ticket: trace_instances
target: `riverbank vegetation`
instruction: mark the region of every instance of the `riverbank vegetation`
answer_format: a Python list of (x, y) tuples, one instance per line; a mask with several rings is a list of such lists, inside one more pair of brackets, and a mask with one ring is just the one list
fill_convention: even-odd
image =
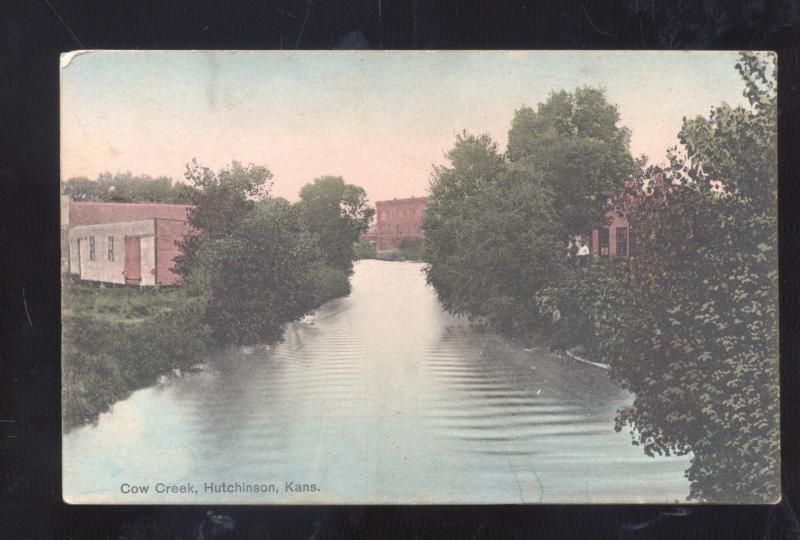
[(403, 261), (424, 262), (424, 239), (412, 239), (410, 238), (401, 240), (397, 249), (389, 251), (378, 251), (366, 240), (360, 240), (354, 244), (354, 247), (357, 259), (373, 259), (389, 261)]
[(372, 217), (363, 188), (347, 183), (340, 177), (321, 177), (302, 188), (297, 204), (269, 196), (271, 174), (266, 167), (234, 163), (218, 172), (193, 162), (187, 166), (186, 177), (194, 191), (195, 206), (189, 213), (189, 222), (195, 232), (183, 240), (175, 268), (182, 277), (184, 286), (167, 289), (100, 286), (64, 279), (63, 296), (63, 417), (66, 430), (93, 420), (115, 401), (126, 398), (133, 390), (153, 384), (161, 374), (191, 369), (201, 363), (209, 352), (230, 345), (273, 344), (281, 339), (284, 324), (297, 320), (329, 300), (349, 294), (355, 242)]
[[(777, 322), (777, 134), (774, 58), (745, 53), (736, 67), (743, 78), (748, 107), (715, 106), (707, 117), (685, 119), (679, 136), (680, 146), (671, 150), (663, 187), (646, 181), (655, 171), (629, 155), (626, 130), (618, 126), (618, 113), (599, 90), (585, 88), (553, 94), (537, 108), (516, 111), (506, 152), (501, 154), (489, 136), (459, 135), (449, 155), (451, 166), (435, 169), (423, 227), (429, 280), (446, 308), (528, 341), (543, 341), (554, 348), (575, 350), (609, 366), (611, 377), (634, 394), (633, 404), (617, 412), (616, 430), (630, 429), (633, 442), (649, 455), (691, 454), (689, 498), (712, 502), (773, 502), (779, 498), (780, 477)], [(598, 227), (613, 193), (627, 191), (640, 201), (626, 211), (637, 256), (613, 261), (580, 257), (566, 249), (568, 236)]]
[(154, 383), (160, 375), (178, 370), (185, 371), (199, 363), (212, 345), (210, 330), (203, 322), (204, 305), (181, 289), (135, 289), (127, 287), (103, 287), (64, 279), (63, 285), (62, 346), (63, 415), (64, 429), (69, 429), (93, 420), (114, 402), (125, 398), (134, 390)]

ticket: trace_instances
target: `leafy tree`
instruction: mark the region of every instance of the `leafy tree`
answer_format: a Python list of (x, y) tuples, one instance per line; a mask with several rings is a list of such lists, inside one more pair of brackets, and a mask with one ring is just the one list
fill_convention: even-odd
[(578, 260), (577, 264), (567, 266), (558, 278), (536, 293), (535, 297), (541, 319), (540, 338), (544, 345), (556, 350), (565, 350), (594, 359), (607, 359), (611, 351), (625, 342), (627, 330), (636, 325), (647, 315), (640, 303), (641, 296), (622, 285), (616, 263), (604, 257), (586, 257)]
[(129, 172), (113, 175), (107, 172), (100, 174), (96, 180), (91, 180), (85, 177), (77, 177), (71, 178), (65, 182), (63, 188), (64, 194), (78, 201), (140, 202), (181, 203), (192, 204), (198, 191), (192, 186), (181, 183), (173, 183), (171, 179), (163, 176), (155, 178), (146, 175), (134, 176)]
[(223, 239), (231, 235), (245, 217), (251, 213), (255, 207), (255, 200), (266, 196), (271, 188), (272, 175), (267, 167), (254, 165), (244, 166), (236, 161), (216, 173), (208, 167), (199, 165), (195, 159), (186, 166), (185, 177), (197, 191), (195, 198), (196, 205), (188, 212), (188, 221), (195, 232), (180, 241), (181, 255), (176, 258), (175, 271), (182, 275), (187, 282), (191, 283), (194, 270), (202, 267), (196, 259), (205, 242)]
[(560, 222), (572, 233), (587, 231), (602, 224), (602, 218), (611, 195), (621, 188), (623, 180), (634, 172), (634, 164), (628, 148), (630, 135), (626, 128), (617, 126), (619, 116), (616, 106), (608, 103), (602, 90), (583, 86), (570, 93), (563, 91), (552, 93), (545, 102), (539, 104), (536, 111), (526, 106), (516, 111), (509, 137), (507, 153), (511, 160), (532, 173), (543, 187), (551, 191), (552, 205)]
[(351, 290), (348, 279), (354, 255), (353, 243), (371, 218), (363, 188), (346, 184), (339, 177), (326, 177), (306, 186), (301, 193), (301, 201), (292, 205), (287, 200), (267, 197), (272, 175), (266, 167), (234, 163), (217, 173), (192, 161), (187, 167), (186, 176), (198, 190), (197, 204), (189, 213), (189, 221), (195, 232), (180, 242), (182, 252), (175, 265), (196, 294), (208, 300), (204, 318), (216, 342), (242, 344), (271, 343), (281, 339), (283, 323), (297, 319), (328, 300), (348, 294)]
[[(777, 288), (777, 141), (774, 60), (747, 53), (736, 66), (744, 80), (749, 107), (715, 106), (708, 118), (686, 119), (679, 136), (683, 148), (671, 150), (670, 180), (663, 185), (631, 186), (631, 190), (651, 192), (628, 210), (633, 242), (639, 246), (639, 254), (621, 268), (591, 264), (568, 280), (539, 293), (539, 308), (554, 321), (549, 329), (553, 338), (583, 345), (611, 366), (611, 376), (635, 393), (634, 404), (618, 412), (617, 430), (629, 426), (634, 441), (648, 454), (693, 454), (688, 472), (691, 498), (714, 502), (769, 502), (778, 499), (780, 477)], [(562, 318), (585, 334), (575, 336), (558, 323)]]
[(775, 60), (747, 53), (736, 66), (743, 78), (750, 107), (715, 106), (708, 118), (686, 119), (679, 135), (683, 151), (673, 150), (670, 162), (675, 184), (638, 207), (630, 218), (643, 254), (633, 261), (626, 277), (647, 297), (653, 316), (630, 341), (630, 352), (611, 359), (617, 374), (637, 395), (633, 405), (620, 413), (617, 426), (630, 425), (649, 452), (693, 452), (692, 464), (687, 472), (693, 498), (719, 502), (770, 502), (779, 498), (779, 430), (777, 280), (777, 105), (774, 82)]
[(104, 200), (105, 194), (101, 185), (98, 181), (91, 180), (86, 177), (73, 177), (66, 181), (63, 186), (63, 193), (68, 196), (73, 200), (77, 201), (88, 200)]
[(259, 205), (239, 222), (228, 237), (211, 239), (203, 246), (197, 257), (198, 265), (203, 266), (209, 300), (206, 319), (217, 342), (243, 344), (270, 343), (279, 340), (282, 334), (281, 324), (301, 317), (315, 306), (314, 288), (310, 279), (315, 260), (313, 251), (300, 242), (300, 227), (295, 210), (285, 200), (275, 200)]
[[(648, 454), (693, 454), (688, 471), (691, 498), (714, 502), (770, 502), (778, 499), (780, 470), (777, 325), (777, 143), (774, 59), (744, 53), (737, 67), (744, 80), (749, 107), (715, 106), (708, 118), (685, 119), (679, 137), (681, 149), (673, 149), (666, 183), (645, 185), (643, 170), (637, 173), (626, 149), (627, 132), (616, 126), (616, 112), (596, 90), (554, 94), (536, 110), (518, 110), (510, 135), (506, 163), (488, 137), (459, 137), (449, 156), (454, 166), (435, 170), (425, 223), (429, 279), (448, 310), (490, 320), (496, 327), (529, 335), (539, 332), (556, 348), (578, 347), (611, 366), (610, 375), (635, 394), (633, 404), (618, 412), (616, 429), (630, 428), (633, 439)], [(614, 201), (637, 201), (626, 208), (637, 256), (618, 266), (605, 261), (563, 262), (563, 235), (597, 225), (614, 191), (624, 185), (629, 192)]]
[(301, 190), (298, 206), (302, 228), (317, 246), (324, 262), (332, 268), (351, 273), (355, 254), (353, 245), (368, 227), (374, 213), (367, 205), (366, 193), (361, 187), (351, 184), (346, 184), (342, 178), (337, 176), (323, 176), (304, 186)]
[(430, 194), (423, 222), (427, 279), (448, 311), (484, 321), (499, 330), (519, 334), (529, 331), (535, 326), (537, 313), (533, 296), (558, 270), (564, 256), (562, 240), (566, 231), (555, 219), (548, 195), (527, 172), (504, 159), (488, 135), (474, 136), (465, 133), (457, 136), (455, 146), (447, 154), (453, 166), (436, 168), (431, 181)]

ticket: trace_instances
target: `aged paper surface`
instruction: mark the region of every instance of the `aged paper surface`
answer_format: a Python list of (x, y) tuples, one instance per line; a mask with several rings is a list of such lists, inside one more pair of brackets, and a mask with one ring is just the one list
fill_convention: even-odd
[(486, 52), (78, 51), (61, 56), (63, 393), (63, 498), (73, 504), (403, 504), (775, 502), (780, 492), (777, 318), (776, 56), (757, 52)]

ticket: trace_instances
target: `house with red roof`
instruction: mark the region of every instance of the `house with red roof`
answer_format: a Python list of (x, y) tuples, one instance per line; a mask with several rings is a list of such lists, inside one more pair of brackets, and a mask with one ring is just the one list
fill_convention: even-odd
[(65, 270), (82, 280), (106, 283), (145, 286), (161, 286), (174, 285), (180, 283), (180, 276), (173, 271), (175, 258), (181, 253), (176, 243), (192, 231), (188, 223), (188, 213), (192, 206), (176, 204), (142, 203), (83, 202), (62, 200), (62, 254)]

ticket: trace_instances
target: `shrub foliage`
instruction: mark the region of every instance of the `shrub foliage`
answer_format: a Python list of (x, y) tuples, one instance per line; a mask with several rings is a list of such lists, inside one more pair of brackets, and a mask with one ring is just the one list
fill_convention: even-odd
[[(459, 136), (449, 155), (453, 166), (435, 170), (425, 225), (428, 278), (448, 310), (486, 320), (500, 330), (543, 341), (556, 349), (573, 349), (610, 365), (610, 376), (634, 394), (633, 403), (618, 412), (615, 429), (630, 429), (632, 441), (650, 455), (691, 454), (689, 497), (703, 501), (760, 503), (778, 500), (780, 479), (777, 289), (777, 151), (775, 59), (747, 53), (736, 66), (743, 79), (749, 107), (716, 106), (707, 117), (685, 119), (662, 184), (643, 181), (657, 171), (637, 171), (626, 151), (626, 130), (616, 127), (615, 107), (603, 102), (602, 93), (589, 89), (554, 94), (535, 111), (526, 107), (516, 113), (506, 156), (499, 155), (488, 137)], [(623, 190), (620, 200), (636, 201), (625, 208), (637, 254), (624, 262), (569, 256), (566, 248), (568, 235), (597, 225), (615, 190)]]

